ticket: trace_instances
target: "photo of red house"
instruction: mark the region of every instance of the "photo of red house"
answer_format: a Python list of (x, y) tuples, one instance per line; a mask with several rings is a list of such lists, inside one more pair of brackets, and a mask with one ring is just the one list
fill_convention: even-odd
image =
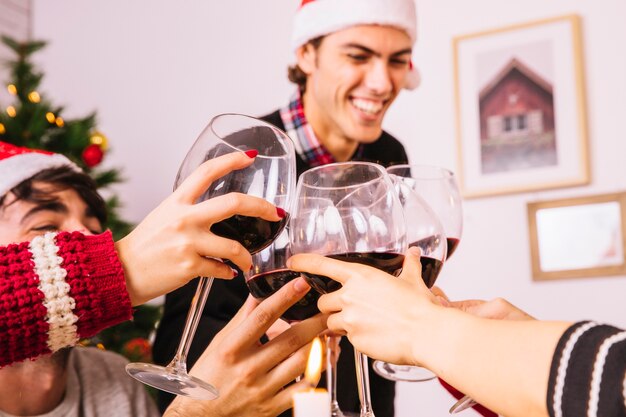
[(516, 171), (558, 165), (552, 83), (546, 80), (517, 58), (513, 58), (480, 90), (479, 99), (481, 158), (482, 174)]

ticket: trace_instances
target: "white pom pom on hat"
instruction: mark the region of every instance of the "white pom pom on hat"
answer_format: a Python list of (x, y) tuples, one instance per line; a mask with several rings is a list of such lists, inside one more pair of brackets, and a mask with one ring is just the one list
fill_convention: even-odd
[[(391, 26), (404, 30), (409, 36), (413, 44), (417, 38), (417, 22), (415, 4), (414, 0), (303, 0), (294, 18), (291, 46), (294, 51), (312, 39), (354, 26), (371, 24)], [(420, 78), (417, 70), (412, 64), (405, 83), (405, 88), (412, 90), (419, 86)]]
[(8, 191), (22, 182), (32, 177), (42, 171), (48, 169), (66, 166), (80, 173), (81, 169), (73, 163), (66, 157), (60, 154), (18, 146), (8, 143), (0, 141), (0, 197), (4, 196)]

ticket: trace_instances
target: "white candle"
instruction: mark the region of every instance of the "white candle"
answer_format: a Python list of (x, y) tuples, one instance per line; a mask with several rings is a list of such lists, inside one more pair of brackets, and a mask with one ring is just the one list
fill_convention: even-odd
[[(294, 417), (331, 417), (330, 394), (324, 389), (317, 389), (311, 388), (310, 390), (295, 393), (293, 398), (294, 406)], [(321, 372), (323, 351), (320, 338), (315, 338), (312, 344), (305, 373), (305, 380), (309, 383), (311, 387), (315, 386), (319, 380)]]
[(331, 413), (330, 400), (330, 395), (325, 389), (313, 389), (312, 390), (296, 393), (293, 398), (294, 402), (294, 417), (330, 417)]

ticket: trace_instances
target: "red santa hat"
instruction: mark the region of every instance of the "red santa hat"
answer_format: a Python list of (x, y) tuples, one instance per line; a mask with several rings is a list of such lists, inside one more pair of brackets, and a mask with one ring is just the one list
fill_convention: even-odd
[(80, 173), (81, 169), (63, 155), (45, 151), (21, 147), (0, 141), (0, 197), (4, 196), (8, 191), (22, 182), (47, 169), (67, 166)]
[[(397, 27), (405, 31), (414, 44), (417, 37), (417, 20), (414, 0), (303, 0), (295, 16), (292, 37), (292, 49), (296, 50), (307, 42), (320, 36), (326, 35), (352, 26), (373, 24)], [(420, 78), (417, 69), (411, 64), (410, 70), (407, 76), (405, 88), (412, 90), (419, 86)]]

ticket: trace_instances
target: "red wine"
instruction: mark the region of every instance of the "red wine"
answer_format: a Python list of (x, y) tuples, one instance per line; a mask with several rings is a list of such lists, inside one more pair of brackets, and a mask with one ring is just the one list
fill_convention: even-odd
[[(421, 256), (420, 260), (422, 267), (422, 278), (426, 285), (430, 288), (435, 282), (443, 266), (443, 262), (434, 258), (429, 257), (425, 256)], [(424, 248), (436, 243), (435, 237), (429, 237), (410, 244), (409, 243), (409, 247), (417, 247)]]
[[(247, 282), (248, 287), (253, 297), (260, 299), (264, 299), (272, 295), (282, 287), (292, 280), (299, 277), (300, 273), (285, 269), (281, 269), (258, 274), (249, 279)], [(317, 291), (310, 290), (305, 296), (287, 310), (281, 317), (287, 321), (299, 321), (313, 316), (320, 312), (316, 305), (320, 295)]]
[(223, 237), (235, 240), (242, 244), (251, 254), (256, 253), (269, 246), (283, 229), (288, 220), (289, 216), (287, 215), (281, 220), (274, 222), (268, 221), (260, 218), (240, 215), (236, 215), (212, 225), (210, 230), (217, 235)]
[(447, 255), (446, 259), (449, 259), (452, 254), (454, 253), (457, 248), (460, 241), (458, 238), (447, 238)]
[(427, 287), (430, 288), (433, 286), (443, 266), (443, 262), (439, 260), (421, 255), (420, 260), (422, 267), (422, 278)]
[[(404, 259), (404, 255), (390, 252), (368, 252), (358, 253), (354, 252), (350, 253), (328, 255), (328, 257), (342, 261), (367, 265), (381, 270), (396, 276), (401, 272)], [(303, 273), (302, 275), (306, 278), (311, 287), (321, 294), (332, 292), (340, 288), (341, 284), (328, 277), (320, 275)]]

